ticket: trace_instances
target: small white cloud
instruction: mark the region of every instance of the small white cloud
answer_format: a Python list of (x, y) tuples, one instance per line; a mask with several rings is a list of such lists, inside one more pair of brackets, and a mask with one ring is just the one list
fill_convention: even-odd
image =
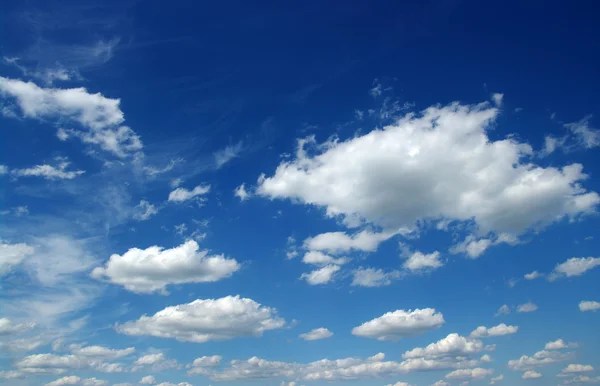
[(407, 337), (418, 335), (426, 331), (439, 328), (445, 323), (442, 313), (438, 312), (434, 309), (430, 308), (404, 311), (406, 310), (399, 310), (387, 313), (370, 321), (366, 322), (352, 330), (353, 335), (380, 340), (390, 340), (395, 341)]
[(524, 275), (524, 278), (527, 280), (534, 280), (543, 276), (543, 274), (542, 274), (537, 271), (534, 271), (530, 273)]
[(586, 149), (594, 148), (600, 146), (600, 130), (595, 129), (590, 126), (591, 115), (588, 115), (579, 121), (571, 123), (568, 123), (564, 125), (572, 133), (579, 145)]
[(159, 211), (155, 206), (149, 202), (145, 200), (141, 200), (139, 204), (135, 208), (134, 206), (134, 211), (133, 218), (140, 221), (144, 221), (147, 220), (154, 215)]
[(191, 199), (198, 198), (203, 195), (207, 194), (210, 190), (210, 185), (199, 185), (192, 189), (191, 191), (181, 187), (174, 190), (169, 193), (168, 201), (178, 203), (187, 201)]
[(339, 265), (343, 265), (349, 262), (349, 259), (341, 257), (342, 258), (335, 258), (318, 251), (309, 251), (305, 253), (305, 254), (302, 260), (303, 263), (308, 264), (319, 266), (323, 266), (332, 264)]
[(313, 285), (319, 285), (326, 284), (332, 281), (335, 275), (341, 268), (339, 265), (331, 264), (322, 267), (318, 269), (314, 270), (309, 273), (305, 273), (301, 275), (300, 279), (306, 280), (308, 284)]
[(329, 338), (333, 336), (333, 333), (326, 328), (319, 328), (309, 331), (311, 332), (301, 334), (300, 337), (301, 338), (308, 341), (318, 340), (325, 339)]
[(542, 374), (532, 370), (528, 370), (530, 371), (526, 371), (522, 376), (522, 379), (537, 379), (542, 377)]
[(519, 331), (519, 326), (512, 326), (502, 323), (498, 325), (490, 328), (482, 326), (476, 327), (478, 328), (471, 332), (470, 336), (474, 338), (483, 338), (499, 336), (514, 334)]
[(150, 375), (146, 376), (144, 376), (139, 382), (140, 384), (149, 385), (154, 385), (156, 382), (156, 380), (154, 376)]
[(503, 315), (508, 315), (512, 312), (511, 311), (509, 306), (505, 304), (506, 305), (501, 306), (495, 314), (496, 317)]
[(309, 250), (325, 251), (334, 254), (338, 253), (349, 252), (353, 250), (367, 252), (375, 252), (381, 242), (385, 241), (397, 234), (399, 232), (391, 232), (375, 233), (366, 230), (350, 235), (344, 232), (329, 232), (320, 234), (316, 236), (307, 238), (304, 242), (304, 247)]
[(549, 276), (549, 280), (553, 280), (557, 279), (561, 277), (570, 277), (579, 276), (596, 267), (600, 266), (600, 258), (588, 257), (586, 258), (571, 258), (567, 260), (563, 263), (559, 264), (555, 267), (553, 272)]
[(518, 306), (517, 308), (517, 312), (522, 313), (527, 313), (536, 311), (538, 308), (538, 306), (531, 302), (529, 302)]
[(546, 343), (544, 350), (558, 350), (568, 348), (575, 348), (579, 346), (577, 343), (568, 343), (566, 342), (562, 339), (558, 339), (558, 340)]
[(406, 352), (401, 356), (405, 359), (413, 359), (424, 358), (429, 360), (444, 357), (463, 357), (479, 353), (483, 350), (483, 344), (480, 340), (471, 338), (463, 337), (455, 333), (452, 333), (442, 339), (423, 348), (418, 347)]
[(14, 244), (0, 243), (0, 277), (12, 270), (12, 268), (20, 264), (27, 257), (32, 255), (35, 251), (34, 247), (26, 244)]
[(496, 93), (492, 94), (492, 99), (494, 103), (497, 107), (500, 107), (502, 104), (503, 99), (504, 95), (501, 93)]
[(237, 187), (234, 191), (234, 195), (240, 199), (242, 201), (244, 201), (250, 197), (251, 195), (250, 193), (246, 191), (244, 182), (242, 184)]
[(600, 309), (600, 302), (594, 301), (582, 301), (579, 303), (579, 307), (580, 311), (584, 312), (589, 311), (595, 311)]
[(215, 163), (217, 169), (221, 168), (224, 165), (228, 162), (239, 156), (239, 155), (243, 149), (243, 144), (241, 141), (234, 145), (230, 145), (214, 153)]
[(505, 378), (504, 377), (503, 375), (499, 375), (499, 376), (491, 378), (490, 381), (490, 385), (493, 385), (500, 381), (501, 381)]
[(566, 374), (581, 373), (586, 372), (590, 372), (594, 371), (594, 367), (590, 365), (573, 364), (569, 364), (568, 366), (561, 371), (561, 373)]
[(32, 322), (22, 323), (15, 323), (11, 320), (7, 318), (0, 318), (0, 336), (4, 335), (8, 335), (17, 334), (27, 331), (35, 327), (36, 323)]
[(440, 261), (440, 253), (436, 251), (429, 254), (425, 254), (419, 251), (414, 251), (416, 252), (411, 253), (403, 265), (404, 268), (410, 271), (419, 271), (435, 269), (442, 267), (444, 265), (442, 261)]
[(17, 169), (12, 170), (12, 175), (19, 177), (41, 177), (50, 180), (73, 179), (85, 173), (85, 171), (80, 170), (70, 171), (66, 170), (70, 163), (66, 160), (61, 158), (56, 166), (46, 164), (33, 166), (29, 168)]
[(401, 276), (401, 272), (395, 271), (386, 272), (381, 269), (369, 268), (365, 268), (361, 267), (353, 271), (353, 279), (351, 284), (352, 286), (371, 287), (377, 287), (386, 286), (391, 284), (393, 280), (397, 279)]
[(69, 134), (65, 129), (61, 128), (60, 127), (57, 131), (56, 135), (60, 141), (65, 141), (69, 138)]
[(573, 357), (573, 353), (569, 352), (564, 353), (559, 351), (553, 351), (544, 350), (536, 352), (533, 356), (522, 355), (518, 360), (509, 360), (508, 366), (511, 370), (520, 371), (530, 370), (536, 367), (545, 366), (569, 360)]
[(492, 375), (493, 373), (493, 369), (475, 368), (471, 369), (459, 369), (452, 372), (446, 375), (445, 378), (453, 380), (480, 380)]

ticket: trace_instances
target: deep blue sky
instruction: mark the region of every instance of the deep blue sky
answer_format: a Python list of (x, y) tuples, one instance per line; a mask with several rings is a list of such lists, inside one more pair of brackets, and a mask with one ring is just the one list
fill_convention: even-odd
[[(322, 2), (6, 1), (0, 5), (0, 353), (0, 385), (137, 385), (145, 375), (147, 383), (203, 386), (223, 383), (298, 386), (328, 383), (355, 385), (431, 385), (435, 382), (520, 385), (581, 384), (600, 381), (599, 285), (599, 181), (600, 31), (596, 1), (427, 1)], [(410, 350), (443, 340), (454, 350), (410, 357)], [(496, 337), (470, 334), (479, 326), (498, 327)], [(216, 355), (211, 366), (191, 365), (195, 358)], [(319, 360), (357, 359), (355, 363), (306, 364)], [(317, 328), (321, 340), (299, 336)], [(518, 312), (519, 305), (536, 304), (533, 312)], [(138, 358), (163, 353), (151, 363)], [(511, 313), (494, 315), (505, 304)], [(386, 360), (366, 358), (384, 352)], [(256, 366), (254, 356), (270, 362)]]

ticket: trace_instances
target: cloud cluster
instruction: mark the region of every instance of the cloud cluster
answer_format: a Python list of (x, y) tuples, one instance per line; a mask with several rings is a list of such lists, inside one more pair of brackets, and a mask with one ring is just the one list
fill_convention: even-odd
[(514, 334), (519, 330), (518, 326), (512, 326), (502, 323), (498, 325), (490, 328), (483, 326), (479, 326), (478, 328), (471, 332), (470, 336), (474, 338), (483, 338), (513, 334)]

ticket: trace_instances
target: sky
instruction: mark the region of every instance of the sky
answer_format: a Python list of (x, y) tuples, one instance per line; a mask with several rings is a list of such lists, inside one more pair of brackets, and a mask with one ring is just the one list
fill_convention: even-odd
[(600, 385), (600, 126), (599, 5), (593, 1), (482, 2), (469, 0), (288, 2), (94, 1), (30, 1), (2, 1), (0, 18), (0, 384), (20, 386), (183, 386), (234, 385), (297, 386), (340, 385), (359, 386)]

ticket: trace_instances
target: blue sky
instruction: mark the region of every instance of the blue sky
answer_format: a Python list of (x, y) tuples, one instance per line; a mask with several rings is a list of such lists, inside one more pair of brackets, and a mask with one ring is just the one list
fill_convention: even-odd
[(600, 383), (599, 193), (599, 51), (596, 2), (432, 1), (412, 2), (247, 2), (67, 1), (3, 2), (0, 6), (0, 135), (0, 385), (124, 385), (197, 386), (220, 384), (290, 386), (330, 384), (398, 386), (489, 385), (571, 385)]

